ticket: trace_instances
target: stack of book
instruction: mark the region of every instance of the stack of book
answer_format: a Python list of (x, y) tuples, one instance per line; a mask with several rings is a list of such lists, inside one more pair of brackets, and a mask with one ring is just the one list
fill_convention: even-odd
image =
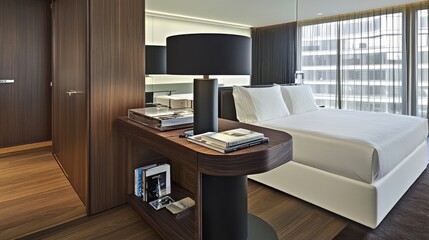
[(192, 136), (187, 138), (189, 142), (191, 142), (211, 149), (223, 153), (227, 153), (239, 150), (245, 148), (268, 142), (270, 140), (261, 133), (241, 128), (220, 132), (209, 132), (197, 135)]
[(156, 103), (173, 109), (182, 108), (193, 108), (193, 94), (174, 94), (176, 95), (162, 96), (157, 96), (155, 97), (155, 101)]
[(193, 207), (195, 205), (195, 201), (188, 197), (176, 202), (169, 196), (168, 196), (171, 192), (170, 165), (166, 164), (157, 165), (156, 163), (134, 169), (135, 184), (134, 193), (136, 196), (142, 198), (142, 200), (149, 203), (154, 209), (158, 210), (166, 207), (173, 214), (178, 217), (188, 212), (187, 210)]
[(159, 165), (153, 164), (146, 166), (137, 168), (134, 170), (135, 184), (134, 194), (138, 197), (141, 197), (144, 201), (148, 202), (159, 199), (171, 193), (170, 164), (163, 164)]
[(132, 120), (140, 123), (152, 128), (162, 131), (171, 130), (181, 128), (191, 127), (193, 124), (193, 113), (192, 109), (187, 108), (181, 109), (172, 109), (165, 107), (148, 107), (150, 108), (128, 109), (128, 118)]

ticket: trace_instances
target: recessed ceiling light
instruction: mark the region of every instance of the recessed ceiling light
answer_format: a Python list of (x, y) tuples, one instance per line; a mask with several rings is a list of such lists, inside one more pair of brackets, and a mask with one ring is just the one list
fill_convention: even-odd
[(145, 14), (148, 16), (162, 17), (167, 18), (192, 21), (209, 23), (222, 25), (226, 25), (233, 26), (239, 28), (247, 29), (251, 28), (251, 26), (237, 23), (228, 22), (215, 20), (202, 18), (189, 16), (177, 14), (162, 12), (155, 11), (149, 10), (145, 10)]
[(320, 16), (324, 15), (322, 14), (324, 13), (318, 13), (315, 15)]

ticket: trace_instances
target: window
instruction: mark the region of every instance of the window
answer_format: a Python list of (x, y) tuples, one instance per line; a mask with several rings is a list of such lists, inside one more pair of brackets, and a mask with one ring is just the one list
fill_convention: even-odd
[(305, 84), (311, 85), (316, 101), (318, 105), (324, 105), (328, 107), (335, 108), (337, 104), (336, 99), (337, 64), (337, 30), (338, 26), (337, 21), (304, 26), (301, 29), (301, 69), (304, 73), (305, 79)]
[(403, 12), (393, 11), (389, 12), (362, 15), (351, 18), (329, 21), (322, 23), (311, 24), (301, 26), (301, 49), (300, 53), (301, 59), (301, 69), (305, 74), (305, 84), (309, 84), (313, 90), (317, 104), (333, 108), (335, 107), (346, 109), (398, 113), (402, 113), (406, 110), (403, 106), (404, 87), (406, 63), (403, 59), (403, 31)]
[(416, 96), (417, 100), (416, 102), (417, 108), (416, 115), (423, 117), (428, 117), (428, 85), (429, 79), (428, 68), (429, 70), (428, 58), (429, 54), (428, 49), (429, 42), (428, 27), (428, 9), (423, 9), (416, 12), (417, 17), (416, 42), (416, 84), (417, 92)]

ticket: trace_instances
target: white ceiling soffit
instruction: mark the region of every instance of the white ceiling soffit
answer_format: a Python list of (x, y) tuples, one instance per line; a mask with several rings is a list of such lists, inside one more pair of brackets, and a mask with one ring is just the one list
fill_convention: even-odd
[[(265, 26), (295, 21), (296, 17), (296, 0), (146, 0), (146, 11), (150, 13), (171, 15), (172, 16), (177, 15), (180, 17), (190, 17), (198, 19), (204, 19), (230, 23), (251, 27), (256, 27)], [(405, 4), (414, 2), (418, 2), (421, 0), (298, 0), (298, 5), (299, 9), (298, 16), (299, 20), (303, 20), (354, 12), (385, 7)]]

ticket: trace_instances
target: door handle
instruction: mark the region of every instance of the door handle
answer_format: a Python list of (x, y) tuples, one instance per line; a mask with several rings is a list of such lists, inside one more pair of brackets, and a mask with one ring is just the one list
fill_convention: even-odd
[(65, 92), (70, 96), (74, 95), (75, 94), (83, 94), (84, 92), (83, 91), (69, 90)]
[(12, 79), (5, 79), (3, 80), (4, 79), (0, 80), (0, 84), (10, 84), (14, 83), (14, 80)]

